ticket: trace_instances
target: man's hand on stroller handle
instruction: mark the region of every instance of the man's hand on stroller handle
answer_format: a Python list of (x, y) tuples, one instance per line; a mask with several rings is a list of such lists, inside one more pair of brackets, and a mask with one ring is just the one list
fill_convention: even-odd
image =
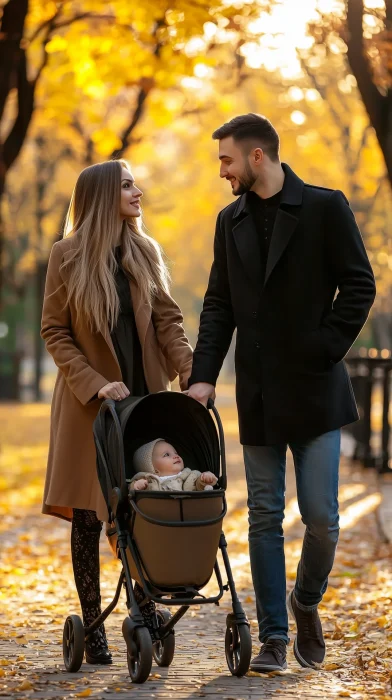
[(192, 385), (191, 386), (186, 393), (187, 395), (203, 404), (206, 408), (209, 397), (215, 401), (216, 394), (214, 385), (204, 382), (199, 382)]

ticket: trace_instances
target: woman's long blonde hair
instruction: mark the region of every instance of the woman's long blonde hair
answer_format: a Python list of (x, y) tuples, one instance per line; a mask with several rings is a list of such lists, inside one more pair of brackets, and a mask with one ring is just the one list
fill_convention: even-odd
[[(112, 331), (116, 323), (119, 311), (119, 301), (114, 276), (117, 266), (114, 250), (118, 242), (118, 233), (121, 192), (121, 167), (131, 170), (126, 160), (121, 159), (95, 164), (84, 169), (79, 175), (70, 203), (63, 235), (76, 237), (77, 243), (70, 256), (62, 265), (62, 269), (69, 267), (68, 302), (72, 299), (75, 306), (78, 319), (83, 318), (93, 332), (100, 331), (107, 323)], [(135, 217), (124, 221), (121, 236), (122, 264), (125, 271), (138, 287), (142, 303), (153, 303), (153, 296), (162, 291), (168, 292), (169, 275), (158, 243), (143, 231), (141, 222)]]

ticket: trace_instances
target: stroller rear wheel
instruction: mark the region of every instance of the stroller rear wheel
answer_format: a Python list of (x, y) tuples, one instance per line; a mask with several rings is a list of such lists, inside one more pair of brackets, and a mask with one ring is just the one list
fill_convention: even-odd
[(63, 656), (65, 668), (69, 672), (77, 672), (81, 667), (83, 660), (85, 645), (85, 633), (83, 623), (81, 619), (78, 615), (71, 615), (67, 617), (64, 625), (63, 636)]
[[(153, 655), (157, 665), (164, 667), (168, 667), (172, 662), (175, 650), (175, 637), (174, 630), (172, 630), (167, 637), (154, 643), (153, 646)], [(170, 620), (171, 616), (170, 612), (166, 609), (158, 609), (156, 613), (159, 628), (166, 624)]]
[(246, 674), (249, 668), (252, 651), (252, 643), (250, 631), (247, 624), (242, 624), (238, 625), (233, 621), (229, 621), (227, 625), (225, 637), (225, 652), (228, 667), (233, 676), (242, 676)]
[(133, 683), (144, 683), (150, 675), (152, 664), (152, 642), (149, 630), (145, 627), (139, 627), (133, 628), (132, 624), (129, 618), (125, 618), (122, 628), (123, 634), (127, 647), (127, 660), (129, 673)]

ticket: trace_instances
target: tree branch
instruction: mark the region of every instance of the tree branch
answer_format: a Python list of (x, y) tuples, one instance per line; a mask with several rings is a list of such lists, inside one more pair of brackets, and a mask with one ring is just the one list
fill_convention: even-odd
[(357, 82), (358, 88), (362, 97), (365, 108), (369, 116), (371, 123), (375, 130), (381, 146), (384, 141), (385, 136), (383, 126), (383, 108), (386, 98), (382, 96), (373, 81), (371, 69), (364, 47), (363, 26), (364, 0), (348, 0), (347, 7), (347, 25), (348, 29), (347, 48), (347, 55), (349, 63)]
[[(355, 173), (359, 167), (360, 160), (362, 153), (363, 149), (365, 148), (368, 136), (371, 130), (371, 126), (370, 124), (363, 130), (362, 138), (358, 148), (357, 153), (354, 159), (352, 164), (353, 172)], [(382, 179), (383, 180), (385, 176), (383, 174)]]
[[(317, 91), (326, 104), (331, 115), (342, 136), (344, 143), (344, 147), (345, 153), (349, 152), (350, 129), (342, 122), (342, 118), (329, 99), (325, 87), (319, 83), (316, 76), (309, 68), (299, 51), (296, 52), (298, 56), (303, 70), (311, 82), (313, 86)], [(324, 134), (321, 136), (328, 147), (328, 141)]]
[(147, 90), (143, 87), (139, 89), (136, 107), (132, 116), (129, 124), (123, 132), (120, 138), (121, 142), (121, 147), (113, 151), (109, 159), (118, 159), (122, 157), (130, 144), (130, 137), (134, 129), (140, 120), (144, 112), (144, 105), (150, 90)]
[(4, 109), (10, 90), (16, 82), (15, 75), (19, 58), (23, 51), (20, 45), (24, 30), (24, 25), (28, 9), (28, 0), (11, 0), (3, 7), (0, 29), (0, 63), (1, 67), (0, 76), (0, 119), (2, 118)]
[[(111, 20), (115, 20), (115, 16), (110, 14), (111, 15), (96, 15), (92, 12), (85, 12), (62, 21), (58, 23), (54, 26), (54, 29), (62, 28), (80, 20), (87, 19)], [(31, 44), (49, 24), (50, 25), (53, 21), (58, 15), (62, 8), (59, 8), (55, 15), (51, 18), (42, 23), (27, 40)]]
[[(121, 147), (113, 151), (111, 155), (111, 159), (116, 159), (121, 158), (130, 144), (130, 137), (134, 129), (140, 120), (144, 112), (144, 106), (149, 93), (154, 85), (153, 80), (149, 80), (145, 79), (140, 88), (138, 94), (136, 108), (133, 114), (130, 122), (127, 128), (123, 132), (121, 139)], [(167, 24), (165, 18), (161, 18), (156, 22), (153, 35), (156, 37), (159, 29)], [(159, 57), (162, 46), (162, 44), (158, 39), (154, 52), (155, 57)]]
[(385, 0), (386, 18), (386, 22), (387, 28), (390, 32), (392, 21), (392, 1), (390, 0)]
[(24, 141), (31, 119), (34, 103), (34, 85), (27, 80), (27, 62), (25, 53), (23, 52), (20, 57), (17, 74), (18, 100), (18, 113), (12, 128), (5, 141), (3, 147), (3, 160), (6, 173), (18, 156)]

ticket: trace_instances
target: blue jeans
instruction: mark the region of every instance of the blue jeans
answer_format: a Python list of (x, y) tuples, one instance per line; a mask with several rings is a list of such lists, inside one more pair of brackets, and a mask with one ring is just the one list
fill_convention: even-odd
[[(270, 446), (244, 446), (244, 457), (248, 490), (250, 562), (255, 593), (260, 642), (272, 637), (284, 639), (288, 643), (288, 622), (286, 604), (286, 586), (283, 525), (285, 501), (286, 443)], [(339, 534), (338, 491), (338, 481), (340, 450), (340, 430), (335, 430), (309, 440), (288, 443), (294, 459), (298, 502), (302, 520), (306, 527), (301, 557), (298, 567), (294, 594), (301, 605), (315, 606), (320, 602), (327, 587), (328, 576), (332, 568)]]

